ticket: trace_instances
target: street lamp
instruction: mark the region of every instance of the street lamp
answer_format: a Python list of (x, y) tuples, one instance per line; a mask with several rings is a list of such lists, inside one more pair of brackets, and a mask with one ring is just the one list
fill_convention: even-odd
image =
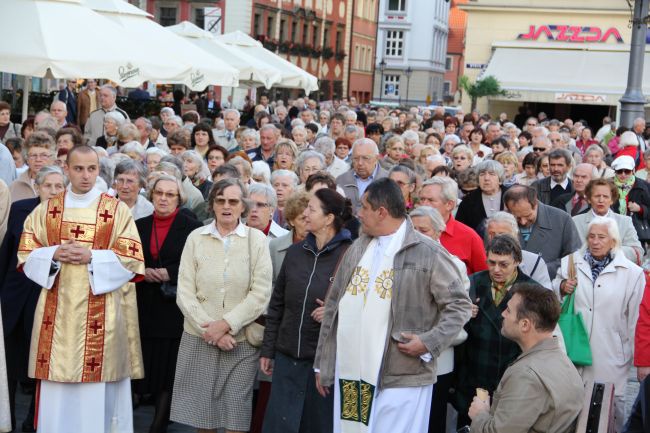
[(409, 96), (410, 78), (412, 74), (413, 71), (410, 66), (404, 71), (405, 73), (407, 78), (406, 97), (406, 104), (408, 105)]
[(379, 100), (381, 103), (384, 90), (384, 71), (386, 67), (386, 63), (383, 57), (379, 65), (381, 75), (380, 82), (380, 89)]

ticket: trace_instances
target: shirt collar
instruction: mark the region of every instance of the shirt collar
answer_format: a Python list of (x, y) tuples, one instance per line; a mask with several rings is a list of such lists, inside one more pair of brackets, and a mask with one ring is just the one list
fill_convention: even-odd
[(568, 177), (565, 177), (564, 181), (562, 183), (558, 183), (556, 182), (551, 178), (550, 183), (550, 187), (552, 190), (555, 186), (559, 185), (564, 189), (566, 190), (567, 189), (569, 180)]
[(215, 238), (223, 241), (226, 238), (232, 235), (236, 235), (240, 237), (245, 238), (247, 235), (246, 227), (243, 223), (239, 222), (238, 226), (230, 233), (225, 236), (222, 236), (217, 229), (216, 222), (214, 222), (203, 227), (202, 231), (200, 233), (203, 235), (210, 235)]

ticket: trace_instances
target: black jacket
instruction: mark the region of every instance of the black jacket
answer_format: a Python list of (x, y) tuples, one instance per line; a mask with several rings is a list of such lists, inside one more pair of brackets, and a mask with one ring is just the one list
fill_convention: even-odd
[[(487, 216), (482, 199), (482, 192), (478, 187), (476, 190), (472, 191), (464, 197), (458, 208), (456, 215), (456, 220), (468, 226), (478, 233), (482, 238), (485, 232), (485, 221)], [(504, 208), (503, 196), (507, 190), (507, 187), (501, 186), (501, 200), (499, 210), (503, 210)]]
[(11, 206), (9, 215), (7, 232), (0, 248), (0, 295), (2, 311), (3, 327), (5, 336), (9, 335), (15, 327), (22, 325), (19, 321), (21, 314), (25, 315), (22, 322), (26, 328), (26, 335), (31, 335), (33, 318), (37, 302), (41, 291), (41, 287), (26, 277), (24, 273), (17, 270), (17, 253), (20, 239), (26, 218), (36, 207), (40, 202), (40, 198), (32, 198), (14, 202)]
[(639, 392), (635, 402), (634, 403), (629, 417), (623, 430), (623, 433), (646, 433), (650, 432), (650, 376), (647, 376), (640, 385)]
[[(551, 205), (553, 201), (552, 197), (551, 184), (551, 177), (549, 176), (542, 179), (536, 181), (530, 186), (537, 191), (537, 195), (540, 202), (547, 205)], [(564, 194), (573, 194), (575, 191), (572, 182), (569, 178), (566, 191), (560, 195)], [(558, 196), (556, 199), (560, 197)]]
[[(183, 330), (183, 316), (176, 303), (175, 299), (165, 299), (161, 292), (159, 283), (151, 283), (144, 281), (137, 283), (137, 297), (140, 332), (142, 338), (180, 338)], [(150, 249), (153, 224), (153, 215), (138, 219), (136, 225), (142, 242), (145, 264), (145, 268), (152, 268), (165, 267), (170, 277), (171, 283), (176, 284), (181, 255), (187, 238), (191, 232), (202, 225), (201, 223), (190, 216), (185, 212), (179, 211), (175, 218), (165, 239), (160, 248), (159, 257), (160, 263), (152, 257)]]
[(268, 309), (263, 345), (261, 351), (261, 357), (274, 358), (275, 352), (278, 351), (293, 358), (310, 360), (314, 358), (320, 331), (320, 324), (312, 319), (311, 314), (318, 306), (316, 299), (325, 300), (331, 279), (335, 274), (339, 258), (352, 242), (350, 232), (343, 228), (321, 251), (317, 250), (315, 237), (309, 233), (304, 241), (294, 244), (288, 249), (274, 288)]

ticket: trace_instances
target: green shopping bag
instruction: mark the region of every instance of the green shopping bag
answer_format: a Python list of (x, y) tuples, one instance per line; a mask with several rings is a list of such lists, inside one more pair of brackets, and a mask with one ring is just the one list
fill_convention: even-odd
[(575, 291), (565, 299), (562, 305), (562, 309), (558, 323), (562, 333), (568, 357), (576, 366), (588, 366), (592, 365), (592, 355), (590, 347), (589, 337), (581, 313), (574, 312), (574, 301)]

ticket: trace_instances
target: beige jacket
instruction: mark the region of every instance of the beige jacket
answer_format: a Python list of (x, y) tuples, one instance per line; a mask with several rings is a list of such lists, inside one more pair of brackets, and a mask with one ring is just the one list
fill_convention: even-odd
[(38, 196), (38, 195), (29, 176), (29, 170), (25, 170), (10, 186), (10, 189), (12, 202), (14, 202), (25, 199), (34, 198)]
[(575, 423), (583, 406), (584, 388), (581, 378), (573, 364), (560, 349), (555, 338), (550, 338), (539, 342), (536, 346), (521, 354), (505, 372), (493, 397), (490, 411), (479, 414), (471, 424), (471, 433), (526, 433), (530, 432), (551, 433), (574, 433)]
[(0, 245), (3, 240), (7, 230), (8, 219), (11, 205), (11, 196), (9, 188), (4, 181), (0, 178)]
[(237, 341), (245, 341), (245, 336), (243, 330), (264, 312), (270, 300), (272, 270), (270, 254), (266, 237), (261, 231), (249, 228), (240, 223), (235, 232), (226, 237), (226, 243), (219, 235), (213, 223), (195, 230), (188, 236), (181, 258), (179, 270), (177, 293), (177, 303), (185, 317), (184, 331), (200, 337), (204, 331), (201, 325), (208, 322), (224, 319), (230, 326), (232, 334)]

